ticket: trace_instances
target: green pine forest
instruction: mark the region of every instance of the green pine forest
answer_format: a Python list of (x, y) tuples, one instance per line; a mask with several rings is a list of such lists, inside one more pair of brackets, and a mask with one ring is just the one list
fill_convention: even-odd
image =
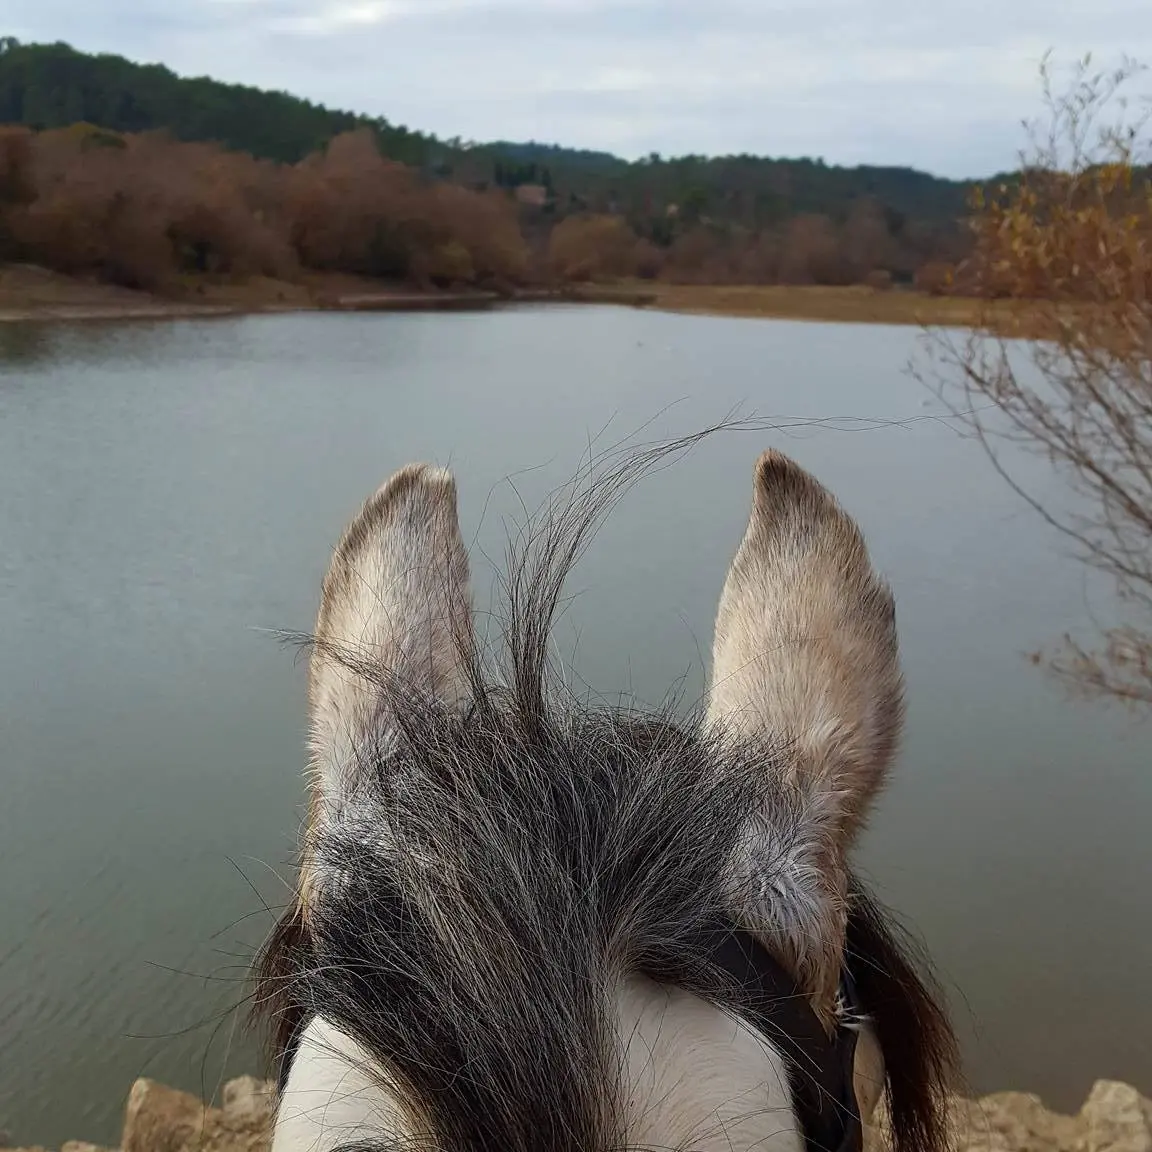
[(838, 167), (813, 158), (657, 156), (637, 161), (549, 144), (445, 140), (386, 120), (320, 106), (291, 94), (176, 75), (164, 66), (78, 51), (66, 44), (27, 44), (5, 37), (0, 40), (0, 260), (22, 259), (154, 290), (183, 272), (286, 276), (302, 269), (342, 271), (421, 283), (502, 285), (640, 276), (686, 283), (902, 284), (936, 281), (965, 257), (969, 240), (964, 221), (969, 186), (905, 167)]

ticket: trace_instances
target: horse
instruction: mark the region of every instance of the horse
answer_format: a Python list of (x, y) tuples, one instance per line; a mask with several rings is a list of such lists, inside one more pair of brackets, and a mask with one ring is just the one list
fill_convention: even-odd
[(692, 715), (589, 704), (562, 687), (551, 666), (549, 640), (564, 580), (598, 516), (622, 494), (629, 467), (616, 468), (588, 497), (553, 515), (508, 573), (508, 611), (499, 668), (477, 638), (453, 474), (426, 463), (403, 467), (369, 498), (345, 531), (324, 578), (308, 669), (308, 793), (294, 896), (260, 951), (255, 968), (254, 1013), (267, 1029), (279, 1084), (271, 1152), (618, 1152), (625, 1149), (782, 1152), (859, 1150), (882, 1102), (894, 1152), (936, 1152), (946, 1146), (946, 1095), (957, 1067), (956, 1045), (942, 994), (920, 947), (859, 881), (848, 859), (897, 751), (905, 710), (893, 594), (872, 563), (859, 527), (825, 487), (786, 455), (770, 449), (756, 459), (750, 517), (719, 596), (708, 690)]

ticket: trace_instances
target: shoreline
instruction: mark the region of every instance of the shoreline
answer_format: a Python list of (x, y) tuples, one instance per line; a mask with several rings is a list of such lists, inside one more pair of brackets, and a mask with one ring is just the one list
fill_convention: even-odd
[[(201, 278), (185, 280), (179, 296), (169, 297), (66, 276), (29, 265), (0, 266), (0, 323), (18, 323), (197, 319), (306, 312), (398, 312), (484, 310), (524, 304), (593, 304), (651, 309), (675, 314), (753, 319), (916, 326), (972, 327), (988, 316), (987, 302), (961, 297), (932, 296), (908, 289), (879, 290), (863, 286), (831, 287), (681, 285), (643, 280), (527, 289), (502, 294), (490, 291), (424, 291), (336, 274), (311, 274), (300, 283), (259, 279), (238, 283)], [(1022, 304), (1003, 303), (991, 313), (1008, 327), (1024, 333), (1028, 321)]]

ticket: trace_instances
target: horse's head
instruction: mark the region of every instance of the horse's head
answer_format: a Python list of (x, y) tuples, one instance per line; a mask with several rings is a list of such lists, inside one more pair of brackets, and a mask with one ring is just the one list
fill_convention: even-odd
[(550, 688), (546, 646), (561, 584), (591, 518), (561, 513), (536, 540), (541, 561), (512, 571), (506, 667), (494, 676), (476, 643), (453, 478), (426, 465), (404, 468), (370, 499), (345, 533), (325, 580), (310, 670), (311, 790), (298, 897), (262, 954), (256, 1000), (274, 1021), (282, 1087), (273, 1152), (327, 1152), (349, 1146), (434, 1152), (606, 1152), (623, 1148), (720, 1150), (855, 1147), (865, 1121), (885, 1091), (899, 1152), (939, 1145), (943, 1086), (954, 1052), (948, 1023), (884, 919), (849, 871), (847, 855), (893, 758), (903, 714), (893, 598), (873, 569), (858, 527), (817, 482), (785, 457), (769, 451), (757, 461), (751, 519), (720, 598), (708, 708), (695, 722), (586, 707)]

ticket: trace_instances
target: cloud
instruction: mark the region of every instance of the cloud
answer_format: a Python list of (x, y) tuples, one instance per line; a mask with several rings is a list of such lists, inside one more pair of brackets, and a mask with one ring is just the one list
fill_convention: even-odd
[(396, 0), (368, 0), (368, 2), (331, 4), (321, 7), (320, 11), (310, 15), (290, 15), (274, 21), (272, 25), (291, 32), (307, 33), (337, 33), (358, 27), (370, 26), (401, 18), (407, 14), (406, 5)]
[(1090, 49), (1109, 62), (1125, 51), (1152, 62), (1152, 31), (1141, 0), (971, 0), (962, 5), (931, 5), (919, 0), (599, 0), (182, 0), (6, 0), (4, 30), (26, 39), (66, 39), (78, 46), (164, 62), (177, 71), (288, 90), (335, 107), (359, 110), (447, 137), (545, 140), (636, 155), (733, 152), (821, 156), (830, 162), (908, 164), (955, 176), (986, 174), (1011, 165), (1023, 140), (1020, 120), (1041, 111), (1037, 66), (1049, 46), (1066, 59)]

